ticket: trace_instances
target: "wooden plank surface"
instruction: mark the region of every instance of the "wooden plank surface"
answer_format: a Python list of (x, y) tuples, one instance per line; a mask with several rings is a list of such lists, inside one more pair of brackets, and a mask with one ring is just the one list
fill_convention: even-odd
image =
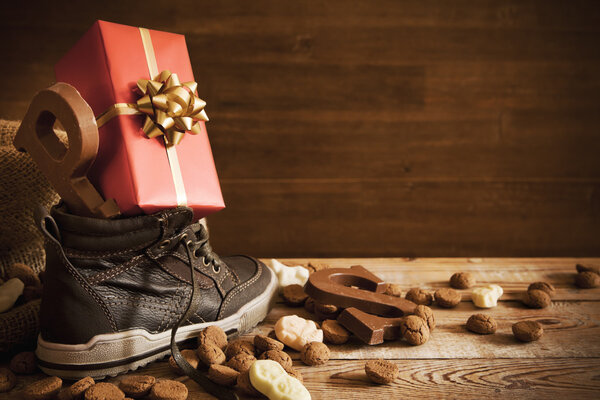
[[(361, 264), (386, 281), (399, 283), (406, 288), (416, 286), (431, 289), (447, 286), (448, 279), (454, 272), (468, 271), (474, 274), (479, 283), (498, 283), (507, 290), (496, 308), (485, 310), (475, 308), (464, 291), (463, 301), (457, 308), (448, 310), (433, 306), (437, 325), (426, 345), (412, 347), (401, 341), (392, 341), (376, 346), (367, 346), (354, 339), (345, 345), (331, 346), (331, 359), (325, 366), (309, 367), (300, 362), (298, 352), (290, 350), (295, 366), (303, 375), (306, 386), (314, 399), (357, 399), (418, 397), (427, 399), (452, 398), (478, 399), (485, 398), (513, 398), (538, 399), (562, 398), (596, 399), (600, 390), (600, 288), (585, 290), (575, 288), (573, 284), (576, 263), (600, 264), (600, 258), (512, 258), (439, 258), (435, 259), (385, 258), (320, 259), (333, 267), (345, 267)], [(558, 289), (551, 306), (541, 310), (527, 309), (515, 298), (532, 282), (541, 280), (550, 282)], [(379, 386), (369, 382), (364, 373), (364, 360), (376, 358), (394, 360), (400, 367), (401, 377), (391, 385)], [(184, 381), (190, 391), (190, 399), (211, 399), (195, 382), (183, 377), (175, 377), (164, 360), (150, 364), (137, 372)], [(543, 325), (545, 332), (540, 342), (520, 343), (511, 335), (511, 324), (523, 320), (536, 320)], [(467, 318), (475, 312), (486, 312), (498, 320), (498, 331), (495, 335), (481, 336), (469, 332), (464, 328)], [(294, 313), (304, 317), (311, 317), (303, 308), (288, 308), (278, 301), (265, 320), (246, 336), (269, 332), (279, 317)], [(290, 265), (306, 264), (310, 259), (281, 259)], [(39, 376), (22, 378), (19, 387)], [(120, 376), (109, 380), (117, 383)]]
[(9, 2), (2, 7), (7, 16), (0, 25), (3, 87), (0, 103), (0, 118), (21, 119), (33, 94), (54, 82), (53, 66), (97, 18), (185, 34), (201, 96), (208, 102), (209, 134), (228, 209), (211, 218), (216, 247), (224, 253), (252, 252), (255, 256), (453, 256), (476, 255), (519, 256), (597, 256), (600, 248), (600, 136), (598, 132), (600, 109), (600, 3), (593, 0), (563, 1), (559, 0), (411, 1), (377, 0), (324, 1), (228, 0), (218, 2), (187, 0), (168, 3), (157, 0), (117, 2), (33, 1), (27, 3)]
[[(600, 369), (600, 358), (561, 359), (552, 358), (543, 360), (537, 359), (512, 359), (470, 360), (466, 359), (434, 360), (396, 360), (401, 369), (400, 378), (391, 385), (375, 385), (366, 378), (364, 371), (364, 361), (350, 360), (332, 360), (323, 366), (309, 367), (296, 360), (293, 366), (303, 374), (306, 386), (314, 400), (327, 399), (361, 400), (382, 398), (397, 399), (405, 398), (434, 399), (474, 399), (491, 398), (532, 399), (536, 400), (560, 398), (577, 399), (597, 399), (599, 388), (597, 380)], [(172, 376), (165, 361), (147, 368), (146, 372), (159, 376)], [(202, 389), (195, 383), (184, 380), (191, 393), (190, 399), (206, 399), (213, 398), (201, 394)]]

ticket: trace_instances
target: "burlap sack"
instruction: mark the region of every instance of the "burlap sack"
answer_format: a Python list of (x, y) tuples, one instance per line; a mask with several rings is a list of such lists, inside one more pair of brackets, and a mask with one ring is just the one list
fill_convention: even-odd
[[(48, 208), (58, 202), (58, 196), (27, 154), (18, 152), (12, 145), (13, 138), (19, 126), (19, 121), (0, 120), (0, 277), (4, 279), (6, 267), (16, 262), (20, 262), (29, 265), (37, 272), (43, 269), (45, 261), (42, 236), (34, 224), (32, 214), (34, 209), (38, 204)], [(0, 315), (0, 351), (4, 351), (16, 344), (25, 343), (35, 339), (39, 329), (38, 316), (40, 300), (24, 304)]]
[(15, 262), (21, 262), (28, 265), (38, 272), (44, 267), (43, 239), (39, 231), (33, 223), (32, 212), (38, 204), (48, 208), (59, 201), (59, 197), (31, 159), (28, 154), (19, 152), (14, 148), (12, 142), (19, 125), (19, 121), (12, 121), (0, 120), (0, 256), (0, 276), (4, 276), (4, 269)]

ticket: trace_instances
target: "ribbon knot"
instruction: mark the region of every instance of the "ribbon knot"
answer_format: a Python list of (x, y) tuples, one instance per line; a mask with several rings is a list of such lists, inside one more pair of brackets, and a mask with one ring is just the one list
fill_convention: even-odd
[(199, 121), (209, 121), (204, 108), (207, 103), (196, 95), (197, 83), (193, 81), (181, 83), (176, 73), (164, 70), (153, 79), (138, 79), (137, 86), (143, 95), (137, 102), (137, 110), (147, 115), (143, 126), (143, 130), (147, 137), (152, 138), (165, 135), (167, 146), (173, 146), (179, 144), (186, 132), (196, 135), (202, 131)]

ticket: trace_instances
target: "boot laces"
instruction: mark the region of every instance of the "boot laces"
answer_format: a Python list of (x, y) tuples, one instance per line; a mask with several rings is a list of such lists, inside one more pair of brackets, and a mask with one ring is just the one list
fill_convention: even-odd
[(220, 273), (222, 262), (217, 254), (213, 250), (211, 244), (210, 246), (208, 231), (202, 224), (197, 223), (190, 226), (191, 229), (195, 236), (196, 240), (191, 240), (186, 236), (181, 238), (184, 240), (188, 253), (188, 257), (191, 263), (191, 257), (198, 258), (202, 258), (204, 266), (212, 266), (212, 268), (215, 273)]
[(196, 223), (190, 226), (195, 237), (195, 241), (188, 237), (187, 234), (183, 234), (180, 239), (185, 245), (190, 268), (190, 277), (192, 284), (192, 290), (189, 302), (186, 309), (180, 319), (171, 329), (171, 352), (175, 362), (182, 371), (189, 377), (196, 382), (209, 393), (221, 400), (240, 400), (234, 391), (216, 384), (207, 378), (207, 376), (195, 368), (191, 366), (183, 356), (176, 341), (176, 333), (180, 326), (184, 324), (191, 316), (195, 314), (201, 301), (201, 297), (197, 285), (195, 274), (193, 258), (197, 258), (202, 257), (205, 266), (211, 265), (215, 273), (219, 273), (222, 262), (209, 244), (208, 233), (205, 227), (201, 223)]

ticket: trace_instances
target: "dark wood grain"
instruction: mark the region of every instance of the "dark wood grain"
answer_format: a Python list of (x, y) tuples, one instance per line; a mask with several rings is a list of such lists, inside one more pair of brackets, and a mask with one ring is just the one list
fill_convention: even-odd
[(230, 200), (228, 209), (209, 218), (213, 244), (217, 250), (235, 248), (242, 252), (258, 253), (270, 257), (291, 254), (302, 256), (309, 247), (316, 255), (344, 254), (350, 256), (397, 254), (416, 256), (442, 247), (449, 254), (496, 255), (510, 253), (524, 256), (536, 251), (544, 244), (547, 253), (562, 256), (585, 253), (587, 249), (600, 249), (600, 226), (598, 218), (600, 207), (599, 182), (568, 180), (561, 183), (558, 191), (556, 181), (466, 179), (416, 180), (400, 179), (265, 179), (223, 179), (224, 195)]
[(201, 96), (208, 101), (209, 133), (228, 209), (210, 218), (215, 247), (224, 253), (249, 252), (259, 256), (490, 255), (517, 256), (600, 255), (600, 5), (597, 1), (530, 0), (526, 1), (318, 1), (281, 2), (272, 0), (181, 1), (55, 2), (6, 3), (0, 28), (3, 86), (0, 98), (0, 117), (21, 119), (34, 92), (53, 83), (53, 65), (97, 18), (185, 34)]

